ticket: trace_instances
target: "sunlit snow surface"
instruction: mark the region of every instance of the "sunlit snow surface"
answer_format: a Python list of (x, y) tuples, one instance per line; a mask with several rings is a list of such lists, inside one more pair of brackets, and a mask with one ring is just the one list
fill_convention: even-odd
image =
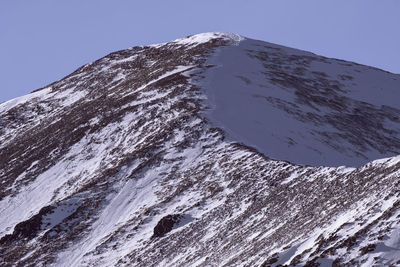
[[(37, 92), (0, 104), (0, 215), (0, 265), (103, 266), (250, 266), (290, 264), (302, 266), (309, 262), (330, 266), (333, 262), (350, 265), (389, 265), (398, 261), (400, 248), (399, 199), (400, 156), (386, 157), (397, 153), (399, 133), (398, 75), (347, 62), (323, 58), (309, 53), (223, 33), (206, 33), (161, 44), (118, 51), (83, 67), (67, 77)], [(162, 218), (171, 214), (181, 214), (181, 220), (164, 237), (153, 237), (153, 229)], [(39, 224), (33, 236), (15, 230), (22, 222), (34, 227), (39, 214)], [(326, 167), (310, 167), (292, 163), (322, 165)], [(45, 206), (51, 210), (40, 214)], [(8, 233), (10, 241), (3, 241)]]

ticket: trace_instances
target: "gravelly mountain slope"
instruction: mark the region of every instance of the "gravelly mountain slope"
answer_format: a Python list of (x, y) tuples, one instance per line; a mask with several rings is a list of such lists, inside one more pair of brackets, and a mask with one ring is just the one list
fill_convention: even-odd
[[(399, 154), (399, 104), (394, 99), (399, 93), (399, 76), (356, 64), (326, 58), (230, 34), (208, 33), (185, 38), (168, 43), (118, 51), (82, 67), (67, 77), (29, 95), (0, 104), (0, 260), (2, 266), (273, 266), (279, 265), (316, 266), (362, 266), (400, 264), (400, 190), (400, 156), (376, 160), (385, 156)], [(359, 165), (368, 160), (374, 160), (360, 167), (320, 167), (316, 166)], [(364, 84), (367, 91), (361, 91), (359, 84)], [(374, 91), (379, 84), (382, 94)], [(316, 167), (295, 164), (306, 163)]]

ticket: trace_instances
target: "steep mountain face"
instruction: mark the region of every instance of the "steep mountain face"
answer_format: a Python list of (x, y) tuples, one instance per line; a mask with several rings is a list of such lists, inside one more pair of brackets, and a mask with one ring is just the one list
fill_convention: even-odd
[(218, 50), (210, 60), (215, 67), (209, 70), (205, 80), (205, 87), (214, 107), (209, 115), (211, 121), (220, 126), (236, 140), (252, 145), (265, 154), (276, 159), (315, 166), (359, 166), (375, 159), (397, 155), (400, 151), (400, 75), (396, 75), (354, 63), (321, 57), (311, 53), (253, 40), (243, 40), (239, 45), (226, 47)]
[(2, 266), (247, 266), (344, 266), (400, 264), (400, 155), (400, 92), (400, 76), (353, 63), (320, 57), (310, 53), (223, 33), (206, 33), (167, 43), (118, 51), (82, 67), (63, 79), (23, 97), (0, 104), (0, 260)]

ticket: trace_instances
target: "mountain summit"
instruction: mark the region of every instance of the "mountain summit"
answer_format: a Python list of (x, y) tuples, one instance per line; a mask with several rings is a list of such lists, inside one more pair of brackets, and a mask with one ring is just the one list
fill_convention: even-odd
[(0, 104), (0, 262), (2, 266), (44, 265), (51, 266), (353, 266), (387, 265), (400, 263), (400, 189), (400, 76), (377, 69), (226, 33), (204, 33), (162, 44), (130, 48), (112, 53), (33, 93)]

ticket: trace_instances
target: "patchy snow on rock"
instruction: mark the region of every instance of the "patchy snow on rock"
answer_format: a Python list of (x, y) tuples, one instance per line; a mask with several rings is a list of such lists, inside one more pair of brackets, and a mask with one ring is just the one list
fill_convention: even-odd
[(400, 238), (400, 209), (399, 178), (400, 174), (398, 76), (354, 63), (321, 57), (310, 53), (225, 33), (205, 33), (158, 45), (137, 47), (115, 52), (87, 65), (40, 91), (0, 104), (0, 266), (275, 266), (282, 264), (297, 266), (387, 266), (397, 264)]
[(44, 97), (52, 91), (52, 87), (47, 87), (35, 92), (30, 93), (30, 94), (12, 99), (2, 103), (0, 103), (0, 114), (13, 108), (17, 106), (25, 103), (33, 99), (40, 98)]

